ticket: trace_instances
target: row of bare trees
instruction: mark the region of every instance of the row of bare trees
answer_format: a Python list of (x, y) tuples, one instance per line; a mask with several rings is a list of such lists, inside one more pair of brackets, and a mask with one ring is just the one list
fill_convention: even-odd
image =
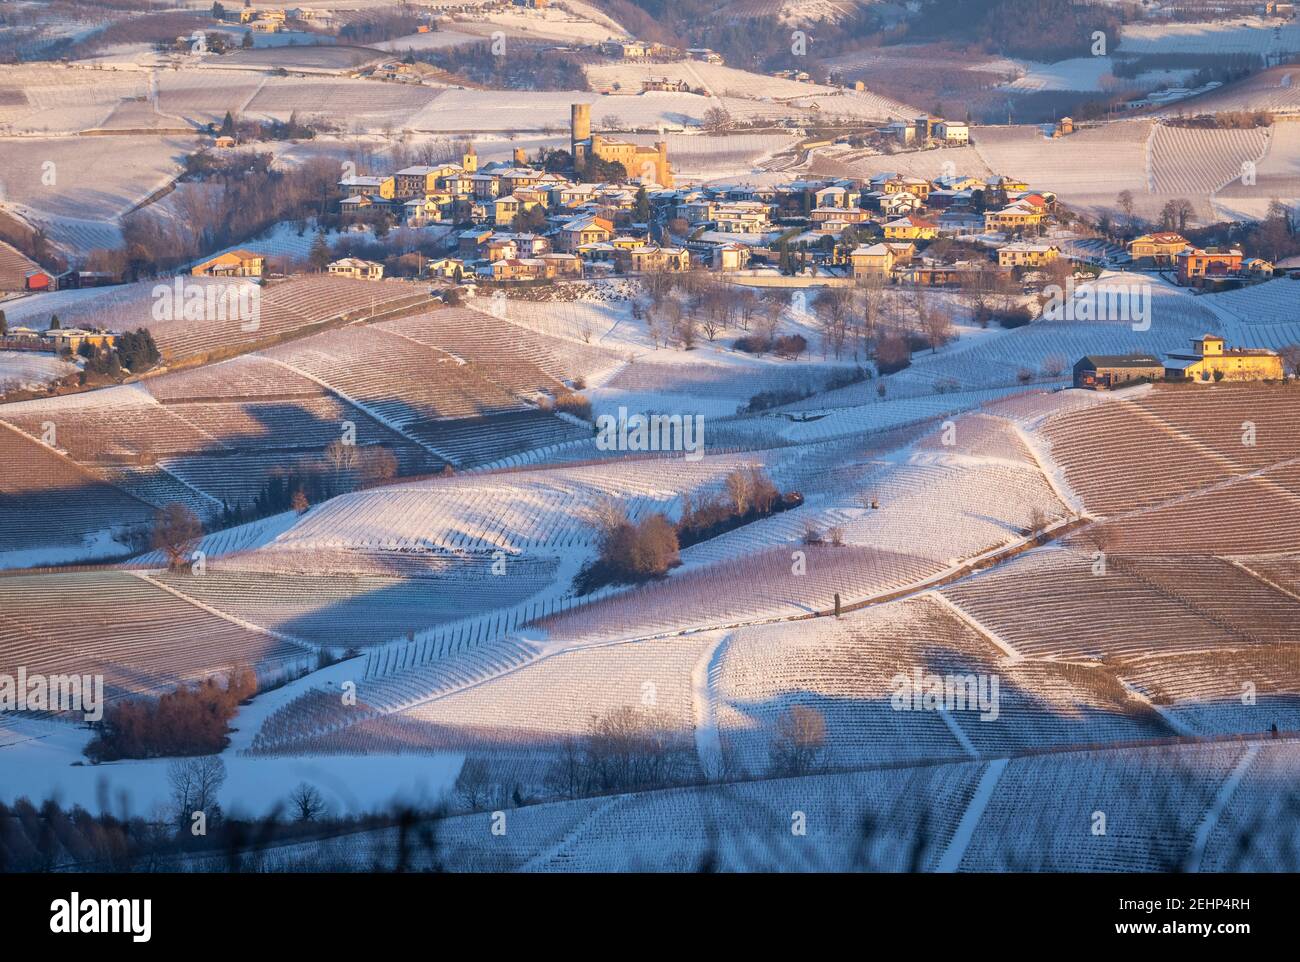
[[(633, 305), (634, 316), (645, 320), (654, 345), (692, 349), (702, 338), (712, 342), (728, 332), (739, 333), (737, 347), (759, 354), (773, 349), (782, 320), (789, 318), (796, 326), (816, 329), (823, 358), (864, 360), (875, 356), (879, 342), (890, 337), (937, 350), (953, 338), (954, 302), (917, 287), (906, 288), (887, 286), (881, 279), (865, 278), (849, 287), (826, 288), (812, 296), (807, 291), (776, 288), (760, 291), (736, 286), (710, 272), (648, 274), (643, 280), (644, 294)], [(990, 318), (1014, 292), (1003, 273), (979, 271), (964, 295), (973, 312)]]

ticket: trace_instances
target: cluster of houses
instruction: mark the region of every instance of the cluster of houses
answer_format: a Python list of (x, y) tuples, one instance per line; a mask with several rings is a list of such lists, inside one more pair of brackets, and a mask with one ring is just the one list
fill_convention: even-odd
[(1222, 290), (1240, 286), (1244, 283), (1268, 278), (1274, 275), (1275, 266), (1265, 259), (1245, 257), (1239, 248), (1198, 248), (1180, 234), (1168, 230), (1135, 237), (1127, 246), (1135, 268), (1173, 270), (1176, 281), (1180, 285), (1209, 290)]
[(984, 178), (948, 174), (932, 179), (882, 172), (861, 186), (841, 183), (815, 194), (819, 202), (810, 214), (814, 232), (843, 233), (845, 226), (853, 226), (855, 236), (871, 235), (874, 242), (855, 245), (847, 255), (853, 276), (941, 286), (960, 283), (964, 273), (986, 265), (947, 263), (925, 256), (923, 246), (941, 237), (976, 239), (994, 251), (998, 268), (1009, 274), (1042, 269), (1061, 257), (1061, 247), (1038, 240), (1056, 210), (1056, 194), (1032, 189), (1026, 182), (1007, 176)]
[(300, 8), (262, 8), (246, 5), (238, 10), (238, 22), (250, 30), (266, 33), (277, 33), (289, 29), (293, 22), (304, 23), (313, 22), (327, 25), (333, 22), (334, 16), (329, 10), (306, 7)]
[[(341, 212), (361, 215), (381, 209), (406, 226), (451, 225), (458, 229), (447, 257), (433, 262), (432, 272), (443, 277), (510, 283), (575, 278), (601, 272), (632, 273), (705, 268), (730, 272), (779, 262), (790, 247), (799, 252), (797, 269), (786, 256), (781, 269), (936, 285), (961, 284), (963, 271), (986, 270), (991, 260), (1008, 275), (1045, 268), (1062, 255), (1059, 246), (1038, 241), (1056, 208), (1056, 196), (1010, 176), (983, 178), (951, 174), (932, 179), (897, 173), (879, 173), (868, 180), (842, 179), (797, 180), (778, 185), (712, 185), (676, 188), (665, 144), (634, 144), (592, 133), (589, 104), (572, 105), (571, 153), (577, 170), (587, 170), (592, 158), (623, 165), (628, 182), (592, 182), (530, 162), (521, 148), (509, 160), (480, 164), (472, 144), (457, 162), (412, 166), (379, 176), (349, 176), (339, 181)], [(979, 265), (938, 262), (923, 255), (927, 245), (943, 236), (977, 238), (992, 251)], [(943, 130), (926, 119), (927, 134)]]
[(910, 122), (902, 120), (893, 121), (881, 128), (882, 134), (902, 145), (913, 147), (926, 147), (934, 145), (965, 146), (971, 142), (969, 124), (963, 121), (950, 120), (924, 113)]

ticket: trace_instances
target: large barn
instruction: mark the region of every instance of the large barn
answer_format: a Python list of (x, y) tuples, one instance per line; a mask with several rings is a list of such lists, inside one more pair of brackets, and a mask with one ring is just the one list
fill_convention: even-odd
[(1089, 355), (1080, 359), (1073, 367), (1073, 383), (1076, 388), (1103, 389), (1121, 386), (1127, 383), (1144, 380), (1158, 380), (1164, 376), (1164, 364), (1159, 358), (1148, 355), (1115, 356), (1109, 355)]

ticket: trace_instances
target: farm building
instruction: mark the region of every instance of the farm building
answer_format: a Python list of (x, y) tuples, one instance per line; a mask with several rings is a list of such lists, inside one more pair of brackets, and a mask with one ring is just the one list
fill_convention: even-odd
[(969, 127), (965, 122), (944, 120), (935, 126), (935, 134), (937, 138), (949, 144), (961, 145), (969, 142)]
[(1073, 367), (1073, 384), (1075, 388), (1088, 389), (1103, 389), (1121, 386), (1126, 383), (1142, 380), (1157, 380), (1163, 377), (1166, 367), (1159, 358), (1148, 355), (1116, 356), (1107, 355), (1089, 355), (1080, 359)]
[(31, 291), (46, 291), (55, 288), (54, 279), (50, 273), (38, 268), (27, 271), (24, 276), (24, 289)]
[(32, 271), (38, 269), (38, 265), (24, 254), (5, 242), (0, 241), (0, 290), (25, 290), (27, 278)]
[(265, 265), (265, 256), (244, 249), (240, 249), (222, 254), (201, 263), (191, 269), (192, 276), (238, 276), (249, 277), (262, 276)]
[(1193, 351), (1189, 354), (1170, 354), (1164, 366), (1164, 376), (1172, 380), (1227, 380), (1234, 381), (1257, 380), (1281, 380), (1284, 372), (1281, 357), (1275, 352), (1265, 349), (1227, 348), (1223, 337), (1208, 334), (1192, 341)]
[(905, 145), (909, 145), (915, 142), (916, 136), (916, 127), (904, 121), (895, 120), (880, 129), (883, 134)]
[(689, 83), (683, 79), (672, 80), (666, 77), (651, 77), (642, 81), (641, 86), (642, 92), (661, 92), (690, 93)]

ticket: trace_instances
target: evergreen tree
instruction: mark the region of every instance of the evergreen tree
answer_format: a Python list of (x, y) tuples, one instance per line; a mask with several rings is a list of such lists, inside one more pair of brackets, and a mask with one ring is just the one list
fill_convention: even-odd
[(651, 210), (648, 195), (643, 184), (638, 189), (635, 201), (635, 217), (638, 222), (644, 223), (649, 221)]
[(308, 260), (316, 270), (323, 271), (327, 266), (332, 258), (332, 254), (328, 244), (325, 239), (325, 234), (323, 230), (318, 232), (309, 251)]
[(8, 325), (7, 318), (4, 311), (0, 309), (0, 338), (8, 335)]
[(222, 136), (233, 136), (234, 132), (234, 120), (231, 112), (227, 109), (219, 133)]
[(49, 326), (49, 330), (58, 330), (62, 327), (60, 321), (57, 315), (52, 315)]
[(241, 42), (241, 47), (244, 49), (251, 49), (254, 45), (254, 40), (252, 32), (246, 30), (243, 35)]

